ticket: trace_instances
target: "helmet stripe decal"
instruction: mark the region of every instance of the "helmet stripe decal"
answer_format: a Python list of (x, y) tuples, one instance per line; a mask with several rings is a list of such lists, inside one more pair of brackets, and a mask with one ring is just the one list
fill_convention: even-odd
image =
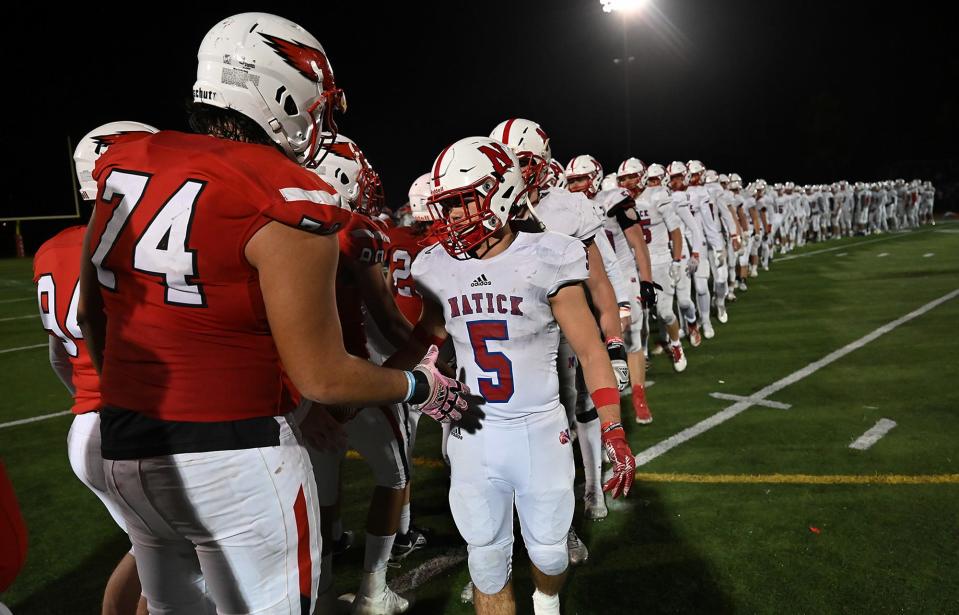
[(433, 172), (433, 177), (434, 187), (437, 188), (440, 186), (440, 170), (442, 161), (445, 155), (452, 145), (452, 144), (445, 147), (435, 161)]
[(510, 131), (512, 126), (515, 121), (515, 118), (510, 118), (506, 123), (504, 129), (502, 142), (509, 145), (509, 137)]

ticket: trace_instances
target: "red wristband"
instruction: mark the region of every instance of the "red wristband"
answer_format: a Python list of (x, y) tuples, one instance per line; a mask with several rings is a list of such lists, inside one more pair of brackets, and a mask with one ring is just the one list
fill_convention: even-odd
[(440, 337), (431, 335), (423, 328), (418, 323), (412, 331), (411, 336), (413, 339), (420, 342), (426, 346), (434, 345), (440, 348), (446, 339)]
[(605, 387), (593, 391), (590, 395), (593, 402), (597, 409), (605, 406), (612, 405), (619, 406), (620, 400), (620, 394), (617, 388), (611, 387)]

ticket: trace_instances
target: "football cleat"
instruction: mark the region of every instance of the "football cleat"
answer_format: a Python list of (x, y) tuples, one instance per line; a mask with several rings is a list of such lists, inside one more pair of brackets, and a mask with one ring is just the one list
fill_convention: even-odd
[(423, 533), (411, 528), (407, 534), (397, 534), (395, 538), (390, 557), (390, 561), (395, 562), (400, 561), (417, 549), (425, 547), (427, 543), (426, 538)]
[[(726, 298), (727, 302), (731, 302), (732, 303), (736, 302), (737, 298), (734, 291), (730, 289), (727, 294)], [(721, 320), (721, 322), (725, 322), (723, 321)]]
[(473, 590), (474, 586), (471, 580), (462, 588), (460, 595), (461, 602), (464, 604), (473, 604)]
[(389, 615), (406, 612), (410, 607), (409, 601), (396, 593), (385, 583), (385, 571), (371, 573), (363, 572), (360, 588), (353, 600), (351, 613), (355, 615)]
[(594, 521), (605, 519), (608, 514), (608, 510), (605, 501), (605, 495), (602, 489), (588, 489), (584, 495), (584, 513), (587, 519)]
[[(725, 324), (728, 322), (728, 314), (724, 305), (717, 305), (717, 319), (720, 323)], [(735, 296), (736, 295), (732, 294), (732, 300), (735, 301)], [(730, 300), (729, 295), (727, 295), (727, 300)]]
[(688, 335), (691, 346), (695, 347), (699, 347), (702, 342), (702, 336), (700, 332), (699, 327), (697, 323), (692, 323), (688, 325)]
[(738, 290), (742, 292), (746, 292), (748, 289), (744, 279), (740, 280), (739, 280), (738, 284), (737, 289)]
[(703, 336), (706, 339), (713, 339), (715, 335), (714, 329), (710, 323), (704, 323), (703, 330)]
[(752, 265), (749, 270), (749, 277), (752, 278), (757, 278), (758, 276), (758, 268), (756, 265)]
[(687, 361), (682, 348), (682, 344), (675, 344), (677, 345), (670, 344), (670, 351), (673, 362), (673, 367), (676, 372), (683, 372), (687, 366)]
[(570, 565), (578, 565), (584, 562), (588, 559), (588, 549), (576, 534), (573, 528), (570, 528), (567, 537), (567, 546), (569, 557), (569, 561)]
[(632, 401), (634, 409), (636, 423), (641, 424), (650, 424), (653, 420), (645, 395), (645, 387), (638, 387), (633, 390)]
[(653, 356), (664, 354), (666, 350), (664, 342), (658, 341), (652, 345), (649, 351), (650, 355)]

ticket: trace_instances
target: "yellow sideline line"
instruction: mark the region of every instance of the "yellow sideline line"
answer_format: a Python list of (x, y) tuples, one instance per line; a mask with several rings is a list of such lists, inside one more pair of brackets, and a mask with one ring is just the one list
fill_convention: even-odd
[[(959, 474), (912, 475), (890, 474), (862, 475), (821, 475), (799, 474), (769, 474), (761, 475), (737, 474), (648, 473), (636, 472), (636, 481), (662, 483), (726, 484), (795, 484), (818, 485), (849, 484), (883, 484), (898, 485), (921, 484), (959, 484)], [(440, 459), (415, 457), (413, 461), (415, 466), (439, 469), (446, 466)], [(353, 460), (362, 460), (362, 456), (354, 450), (348, 450), (347, 458)]]
[(717, 474), (640, 473), (636, 472), (637, 481), (654, 482), (716, 484), (800, 484), (821, 485), (844, 484), (959, 484), (959, 474), (921, 475), (880, 474), (874, 475), (830, 475), (784, 474), (751, 475), (747, 474)]

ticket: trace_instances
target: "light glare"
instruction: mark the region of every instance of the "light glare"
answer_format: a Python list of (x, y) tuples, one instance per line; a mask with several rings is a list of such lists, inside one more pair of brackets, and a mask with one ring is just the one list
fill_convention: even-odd
[(604, 12), (609, 13), (615, 12), (626, 13), (630, 13), (638, 11), (648, 4), (648, 0), (600, 0)]

